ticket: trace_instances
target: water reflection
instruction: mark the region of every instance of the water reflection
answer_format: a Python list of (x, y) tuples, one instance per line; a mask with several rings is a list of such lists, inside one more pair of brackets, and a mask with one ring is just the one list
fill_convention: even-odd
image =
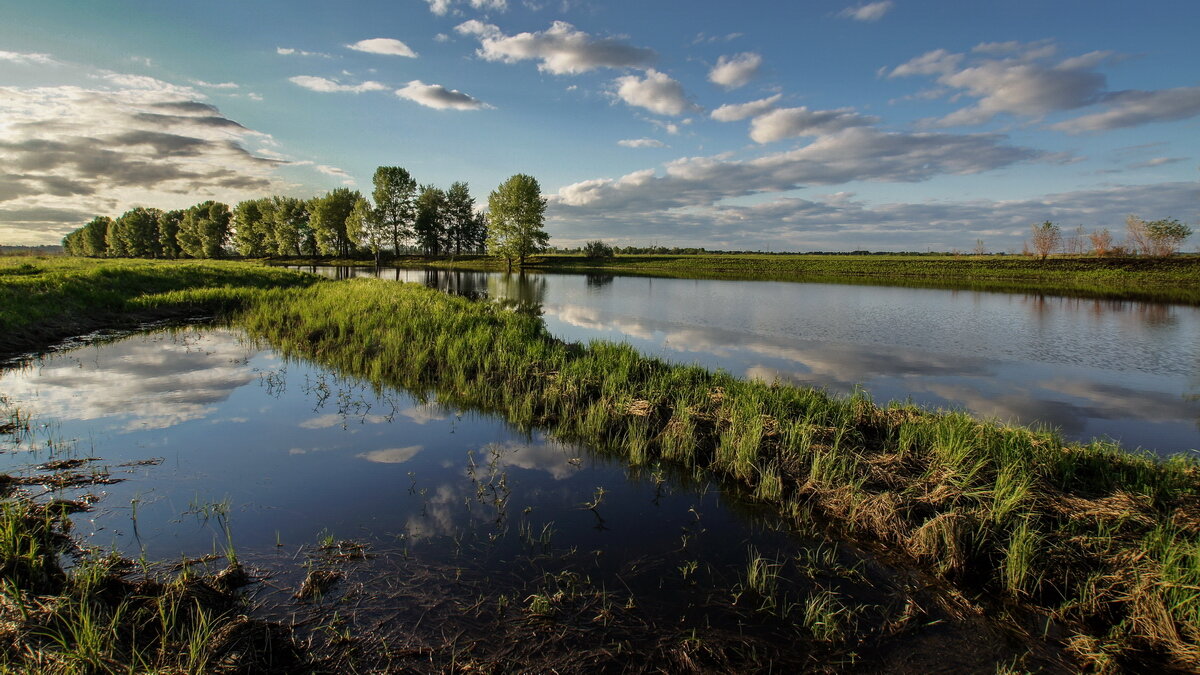
[[(385, 270), (383, 275), (453, 292), (540, 309), (551, 332), (567, 340), (609, 339), (629, 342), (644, 352), (769, 381), (781, 380), (846, 393), (861, 385), (878, 400), (911, 400), (922, 405), (957, 408), (1011, 422), (1049, 425), (1078, 440), (1104, 436), (1165, 452), (1189, 450), (1200, 446), (1200, 403), (1194, 395), (1200, 374), (1200, 311), (1196, 307), (1128, 301), (1069, 298), (1039, 294), (1011, 294), (826, 284), (659, 279), (605, 275), (513, 275), (416, 270)], [(471, 275), (471, 291), (456, 290), (454, 275)], [(334, 276), (345, 273), (331, 269), (317, 271)]]

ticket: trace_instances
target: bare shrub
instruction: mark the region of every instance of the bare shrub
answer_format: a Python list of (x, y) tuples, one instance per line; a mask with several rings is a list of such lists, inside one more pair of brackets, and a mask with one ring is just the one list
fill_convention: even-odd
[(1061, 228), (1050, 221), (1046, 221), (1041, 224), (1032, 226), (1032, 243), (1034, 250), (1041, 259), (1045, 260), (1051, 252), (1059, 248), (1062, 239)]

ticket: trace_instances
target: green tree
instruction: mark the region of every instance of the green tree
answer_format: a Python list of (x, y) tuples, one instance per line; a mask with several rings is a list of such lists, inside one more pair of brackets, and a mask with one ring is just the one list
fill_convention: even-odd
[(179, 258), (181, 252), (177, 237), (184, 214), (184, 210), (173, 210), (160, 213), (157, 224), (159, 244), (163, 257), (171, 259)]
[(475, 231), (479, 220), (474, 210), (474, 200), (470, 194), (468, 184), (464, 182), (454, 182), (445, 194), (445, 224), (447, 248), (455, 254), (460, 254), (465, 249), (473, 248), (476, 236)]
[(82, 229), (82, 235), (81, 248), (83, 255), (90, 257), (103, 257), (107, 255), (107, 233), (113, 222), (111, 218), (103, 216), (97, 216), (87, 223)]
[(433, 186), (422, 186), (417, 201), (416, 207), (415, 232), (418, 243), (426, 254), (437, 255), (441, 253), (444, 247), (446, 236), (446, 196), (443, 191)]
[(274, 246), (272, 209), (274, 204), (270, 198), (261, 198), (239, 202), (234, 208), (233, 213), (234, 234), (233, 243), (239, 254), (245, 257), (263, 257), (273, 252)]
[(590, 258), (609, 258), (614, 257), (614, 252), (612, 247), (600, 240), (588, 241), (583, 248), (583, 255)]
[(318, 249), (324, 255), (349, 256), (353, 251), (355, 242), (350, 239), (347, 229), (347, 222), (361, 194), (348, 188), (337, 188), (324, 196), (315, 198), (309, 202), (310, 222), (314, 232)]
[(412, 236), (416, 209), (416, 199), (417, 183), (407, 170), (400, 167), (391, 167), (379, 166), (373, 176), (374, 189), (372, 195), (376, 211), (375, 217), (379, 228), (391, 241), (394, 256), (399, 254), (401, 244)]
[(185, 211), (179, 227), (177, 238), (182, 254), (194, 258), (219, 258), (223, 256), (224, 248), (229, 236), (229, 229), (232, 215), (228, 205), (210, 200), (191, 207)]
[(315, 255), (315, 240), (310, 225), (307, 201), (297, 198), (281, 196), (271, 197), (272, 207), (272, 231), (274, 239), (274, 254), (281, 256)]
[(111, 224), (108, 231), (108, 244), (114, 255), (133, 257), (158, 257), (162, 250), (158, 238), (158, 218), (162, 212), (157, 209), (136, 207), (124, 213)]
[(376, 266), (380, 263), (382, 245), (385, 243), (384, 233), (376, 221), (376, 212), (365, 198), (360, 197), (356, 202), (347, 222), (347, 231), (350, 238), (360, 242), (372, 252)]
[(1126, 222), (1129, 242), (1132, 248), (1146, 255), (1157, 257), (1167, 257), (1173, 255), (1192, 233), (1191, 228), (1174, 218), (1170, 218), (1147, 222), (1136, 216), (1130, 215)]
[(521, 268), (529, 255), (539, 252), (547, 245), (549, 236), (544, 229), (544, 216), (547, 200), (541, 196), (540, 186), (535, 178), (524, 174), (516, 174), (503, 183), (488, 196), (488, 231), (487, 245), (489, 253), (505, 258), (507, 267), (511, 270), (514, 259)]

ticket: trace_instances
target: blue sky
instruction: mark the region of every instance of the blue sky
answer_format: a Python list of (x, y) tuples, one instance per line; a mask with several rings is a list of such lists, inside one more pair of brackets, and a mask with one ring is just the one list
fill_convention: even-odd
[(954, 3), (911, 0), (778, 2), (523, 0), (398, 0), (340, 5), (306, 2), (44, 2), (0, 7), (0, 243), (53, 243), (95, 214), (116, 215), (135, 204), (174, 209), (211, 198), (229, 202), (270, 194), (309, 196), (346, 184), (367, 192), (376, 165), (403, 165), (423, 184), (468, 181), (482, 208), (488, 192), (514, 172), (537, 176), (549, 201), (547, 228), (554, 244), (571, 245), (596, 237), (618, 244), (660, 244), (772, 250), (969, 250), (981, 239), (989, 250), (1019, 250), (1030, 224), (1044, 220), (1121, 232), (1126, 214), (1200, 222), (1200, 52), (1193, 47), (1200, 2), (1054, 2)]

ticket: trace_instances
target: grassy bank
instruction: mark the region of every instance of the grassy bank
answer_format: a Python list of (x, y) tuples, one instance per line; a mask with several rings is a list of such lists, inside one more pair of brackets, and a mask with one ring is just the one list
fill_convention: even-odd
[(238, 305), (259, 289), (281, 286), (306, 285), (318, 280), (314, 277), (273, 267), (235, 262), (191, 261), (103, 260), (76, 258), (0, 257), (0, 356), (43, 348), (55, 341), (103, 328), (120, 328), (151, 320), (218, 312)]
[[(1200, 304), (1200, 255), (1165, 259), (1069, 257), (1051, 258), (1044, 261), (1018, 256), (777, 255), (753, 254), (733, 255), (703, 255), (622, 255), (601, 260), (574, 255), (548, 255), (535, 258), (526, 269), (532, 271), (602, 274), (633, 274), (683, 278), (848, 283), (994, 291), (1044, 293), (1083, 297)], [(391, 263), (398, 266), (501, 271), (504, 263), (484, 255), (454, 257), (403, 256)], [(327, 259), (315, 264), (354, 265), (369, 264), (373, 261)], [(292, 260), (293, 264), (314, 264), (312, 260)]]
[(282, 350), (385, 384), (435, 392), (448, 403), (500, 412), (517, 425), (547, 429), (560, 437), (610, 449), (634, 466), (660, 461), (715, 474), (801, 522), (816, 514), (837, 523), (844, 531), (937, 574), (989, 607), (1012, 606), (1034, 611), (1066, 630), (1061, 639), (1087, 667), (1099, 669), (1150, 664), (1200, 668), (1200, 473), (1185, 458), (1164, 462), (1129, 454), (1110, 444), (1066, 445), (1051, 435), (980, 422), (962, 414), (931, 413), (910, 407), (879, 407), (862, 395), (838, 399), (813, 390), (757, 383), (643, 357), (628, 347), (603, 343), (567, 344), (550, 337), (541, 321), (410, 285), (358, 280), (264, 293), (237, 322)]

